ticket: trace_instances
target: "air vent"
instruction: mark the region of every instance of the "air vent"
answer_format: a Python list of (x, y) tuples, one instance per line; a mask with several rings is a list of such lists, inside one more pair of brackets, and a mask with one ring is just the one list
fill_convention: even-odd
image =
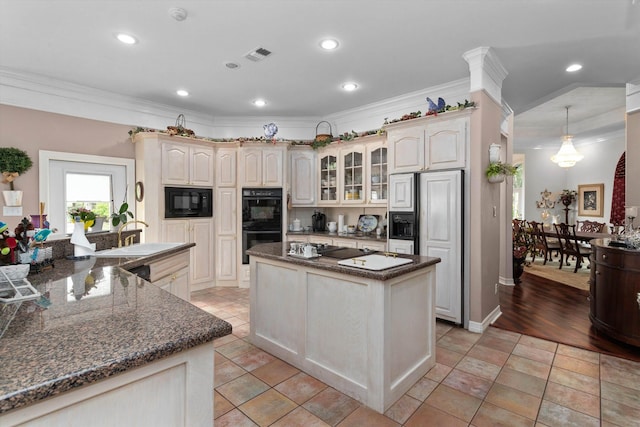
[(256, 62), (260, 61), (264, 59), (272, 53), (272, 52), (268, 50), (261, 47), (260, 47), (246, 54), (245, 57), (246, 58), (252, 61)]

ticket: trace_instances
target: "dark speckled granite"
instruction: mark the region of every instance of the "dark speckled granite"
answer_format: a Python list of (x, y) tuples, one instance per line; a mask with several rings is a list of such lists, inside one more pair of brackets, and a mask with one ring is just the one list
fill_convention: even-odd
[[(187, 249), (194, 244), (187, 244), (145, 258), (92, 258), (83, 261), (57, 260), (54, 268), (28, 277), (29, 281), (53, 304), (44, 309), (32, 301), (0, 306), (0, 332), (5, 321), (15, 314), (0, 341), (0, 414), (102, 379), (168, 356), (231, 333), (230, 324), (143, 280), (126, 270)], [(94, 279), (93, 286), (84, 282), (89, 271)]]
[(440, 262), (440, 258), (413, 255), (399, 254), (398, 257), (403, 258), (412, 259), (413, 263), (408, 264), (380, 271), (365, 270), (360, 268), (339, 265), (337, 259), (326, 257), (321, 257), (310, 259), (304, 259), (288, 256), (289, 246), (289, 242), (280, 242), (276, 243), (267, 243), (254, 246), (246, 252), (248, 255), (287, 262), (293, 264), (325, 270), (377, 280), (385, 281), (405, 274), (413, 271), (425, 268)]

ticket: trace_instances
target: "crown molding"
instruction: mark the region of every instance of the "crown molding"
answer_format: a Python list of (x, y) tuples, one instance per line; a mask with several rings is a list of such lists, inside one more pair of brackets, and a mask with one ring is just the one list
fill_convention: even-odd
[(463, 54), (463, 58), (468, 62), (470, 73), (470, 91), (473, 92), (484, 90), (499, 106), (502, 102), (501, 90), (503, 81), (508, 73), (491, 47), (479, 47), (468, 51)]

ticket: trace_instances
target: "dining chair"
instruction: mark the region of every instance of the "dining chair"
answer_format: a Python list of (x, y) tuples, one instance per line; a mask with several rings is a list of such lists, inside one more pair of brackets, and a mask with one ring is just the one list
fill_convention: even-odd
[(569, 225), (564, 223), (554, 224), (554, 225), (560, 244), (561, 257), (559, 269), (562, 269), (563, 265), (563, 261), (568, 266), (570, 266), (569, 260), (569, 256), (575, 256), (576, 258), (574, 272), (575, 274), (585, 258), (589, 259), (591, 250), (583, 247), (580, 245), (575, 233), (576, 229), (576, 225)]
[(534, 221), (530, 221), (529, 223), (531, 230), (533, 245), (532, 258), (532, 262), (535, 262), (536, 254), (544, 255), (544, 260), (543, 265), (546, 265), (547, 261), (551, 261), (553, 251), (556, 251), (558, 256), (560, 253), (560, 245), (556, 238), (549, 242), (544, 231), (544, 224)]
[(586, 220), (581, 221), (575, 221), (578, 225), (578, 231), (584, 232), (588, 232), (601, 233), (605, 232), (606, 224), (607, 223), (594, 221)]
[(612, 223), (609, 227), (610, 231), (610, 234), (615, 235), (620, 235), (624, 232), (625, 228), (625, 226), (624, 224), (620, 224)]

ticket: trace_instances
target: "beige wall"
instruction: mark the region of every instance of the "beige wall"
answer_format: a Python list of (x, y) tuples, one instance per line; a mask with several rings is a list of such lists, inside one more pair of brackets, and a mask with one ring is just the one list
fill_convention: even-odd
[[(23, 216), (38, 213), (39, 203), (39, 150), (45, 150), (128, 158), (135, 158), (134, 146), (127, 135), (132, 126), (121, 125), (10, 106), (0, 104), (0, 146), (20, 148), (28, 153), (33, 162), (33, 167), (14, 182), (15, 190), (23, 190)], [(0, 221), (7, 223), (11, 231), (18, 225), (22, 217), (4, 217), (0, 209)], [(9, 190), (8, 185), (2, 184), (3, 190)]]
[[(640, 206), (640, 187), (638, 184), (640, 181), (640, 110), (632, 113), (628, 113), (626, 119), (626, 163), (625, 204), (631, 206)], [(633, 225), (638, 226), (640, 220), (636, 219)]]
[[(470, 213), (469, 248), (470, 257), (469, 298), (469, 321), (480, 323), (500, 304), (495, 291), (495, 286), (499, 279), (500, 252), (498, 249), (501, 245), (500, 237), (501, 221), (505, 221), (500, 212), (500, 191), (504, 184), (490, 184), (484, 174), (489, 162), (489, 144), (501, 142), (501, 133), (502, 107), (483, 91), (471, 93), (471, 99), (480, 107), (471, 115), (470, 154), (469, 164), (470, 174)], [(497, 216), (493, 216), (494, 205), (497, 211)]]

